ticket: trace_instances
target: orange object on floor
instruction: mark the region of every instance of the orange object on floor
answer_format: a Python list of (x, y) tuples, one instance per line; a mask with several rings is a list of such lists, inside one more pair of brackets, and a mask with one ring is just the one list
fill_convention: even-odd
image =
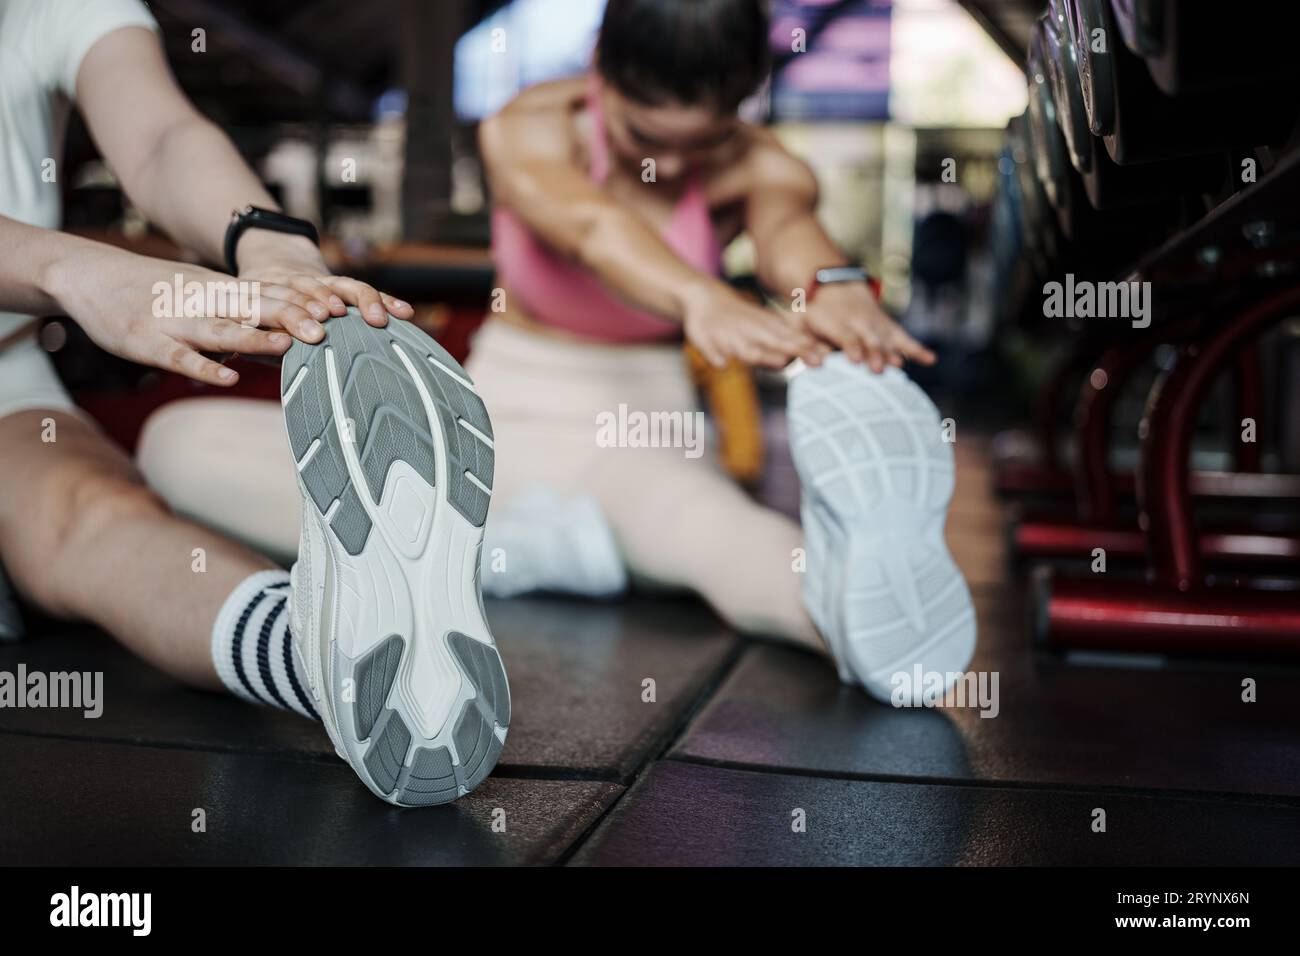
[(718, 427), (721, 460), (727, 472), (742, 483), (756, 482), (762, 476), (764, 460), (764, 446), (760, 407), (757, 388), (748, 366), (734, 360), (721, 369), (713, 367), (694, 346), (686, 344), (685, 351), (691, 373)]

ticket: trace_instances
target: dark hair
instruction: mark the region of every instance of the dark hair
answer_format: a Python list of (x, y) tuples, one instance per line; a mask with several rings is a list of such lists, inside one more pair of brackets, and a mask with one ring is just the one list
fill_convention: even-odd
[(608, 0), (598, 40), (596, 66), (600, 75), (628, 97), (647, 104), (676, 103), (712, 106), (723, 112), (734, 112), (741, 102), (761, 85), (769, 66), (769, 23), (766, 0)]

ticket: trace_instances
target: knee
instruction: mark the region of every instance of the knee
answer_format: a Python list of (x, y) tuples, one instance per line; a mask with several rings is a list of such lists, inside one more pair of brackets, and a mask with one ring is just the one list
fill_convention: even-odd
[(129, 474), (96, 473), (82, 474), (67, 477), (64, 487), (64, 509), (66, 517), (57, 545), (63, 548), (93, 541), (126, 523), (140, 519), (168, 514), (167, 505), (141, 479)]
[[(168, 513), (165, 505), (149, 488), (131, 474), (89, 470), (85, 460), (75, 460), (48, 470), (42, 476), (40, 493), (28, 503), (32, 506), (20, 520), (25, 527), (21, 534), (29, 545), (12, 550), (9, 569), (21, 590), (36, 603), (55, 615), (69, 612), (74, 595), (65, 592), (77, 589), (78, 567), (96, 559), (102, 539), (127, 523)], [(49, 573), (52, 566), (63, 573)]]

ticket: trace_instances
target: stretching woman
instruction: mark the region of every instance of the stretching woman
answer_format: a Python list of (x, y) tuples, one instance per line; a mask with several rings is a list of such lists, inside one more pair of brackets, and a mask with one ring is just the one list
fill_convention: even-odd
[[(494, 197), (493, 244), (505, 306), (477, 335), (468, 368), (494, 419), (498, 507), (535, 482), (596, 499), (634, 576), (695, 590), (737, 628), (783, 637), (834, 655), (841, 675), (883, 699), (896, 698), (893, 675), (920, 663), (926, 671), (955, 672), (966, 666), (974, 645), (974, 617), (968, 591), (943, 543), (942, 530), (952, 486), (952, 455), (932, 405), (899, 369), (907, 359), (930, 365), (935, 357), (884, 314), (814, 217), (818, 189), (811, 171), (766, 131), (737, 119), (737, 107), (765, 78), (769, 27), (762, 0), (609, 0), (590, 76), (531, 87), (481, 127), (480, 141)], [(709, 458), (628, 440), (613, 448), (596, 436), (598, 421), (697, 410), (679, 342), (683, 335), (716, 365), (730, 360), (778, 367), (799, 356), (810, 366), (791, 386), (792, 446), (804, 483), (804, 529), (748, 498)], [(806, 310), (785, 317), (747, 302), (719, 278), (721, 249), (743, 231), (755, 243), (758, 279), (780, 298), (807, 298)]]
[[(907, 360), (931, 364), (934, 357), (878, 308), (861, 273), (851, 268), (814, 218), (818, 190), (812, 172), (762, 129), (739, 121), (736, 108), (765, 78), (769, 26), (761, 0), (609, 0), (590, 76), (531, 87), (481, 127), (481, 145), (494, 195), (493, 242), (503, 296), (473, 343), (468, 369), (493, 418), (495, 475), (484, 555), (484, 581), (522, 564), (574, 589), (603, 575), (590, 569), (607, 549), (580, 507), (566, 511), (554, 502), (595, 500), (623, 564), (641, 581), (693, 590), (740, 630), (785, 638), (833, 657), (841, 677), (884, 699), (902, 702), (894, 677), (916, 667), (950, 676), (968, 663), (976, 637), (972, 600), (941, 536), (953, 482), (952, 454), (932, 405), (899, 368)], [(220, 437), (237, 429), (242, 444), (271, 449), (281, 442), (278, 410), (256, 401), (176, 403), (155, 416), (142, 439), (141, 466), (172, 506), (246, 538), (249, 515), (293, 515), (292, 465), (269, 456), (261, 471), (219, 455)], [(748, 498), (695, 443), (699, 411), (680, 345), (684, 336), (710, 360), (780, 367), (799, 356), (810, 368), (794, 378), (790, 391), (792, 447), (804, 483), (803, 528)], [(748, 302), (719, 278), (721, 249), (743, 231), (755, 243), (758, 277), (770, 291), (807, 307), (784, 316)], [(277, 553), (294, 548), (296, 526), (260, 542)], [(258, 519), (257, 535), (270, 536), (275, 521)]]

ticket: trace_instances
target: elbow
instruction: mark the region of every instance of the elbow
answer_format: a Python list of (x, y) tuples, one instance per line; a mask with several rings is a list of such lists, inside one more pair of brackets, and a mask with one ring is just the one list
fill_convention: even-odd
[(621, 207), (604, 202), (593, 202), (574, 210), (579, 222), (578, 238), (572, 251), (573, 258), (589, 270), (599, 273), (603, 265), (613, 259), (617, 259), (617, 251), (630, 229), (636, 228), (636, 223), (629, 222), (630, 214)]
[(191, 151), (191, 143), (201, 142), (213, 136), (225, 139), (224, 133), (210, 121), (197, 114), (179, 116), (164, 123), (154, 131), (149, 143), (134, 163), (115, 172), (125, 192), (147, 215), (152, 216), (154, 203), (149, 187), (161, 180), (161, 171), (174, 168), (185, 168), (190, 164), (186, 157)]

